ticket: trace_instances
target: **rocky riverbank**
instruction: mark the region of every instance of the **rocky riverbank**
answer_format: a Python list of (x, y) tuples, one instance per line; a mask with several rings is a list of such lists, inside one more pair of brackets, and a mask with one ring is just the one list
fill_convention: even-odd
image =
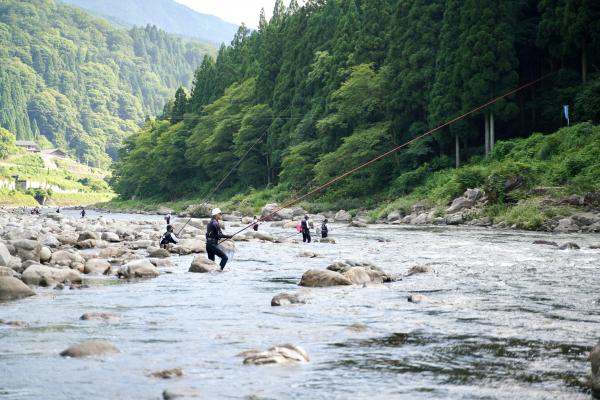
[[(591, 233), (600, 232), (600, 193), (592, 192), (581, 195), (574, 195), (559, 197), (553, 195), (554, 188), (537, 187), (531, 190), (520, 200), (510, 205), (504, 205), (506, 210), (513, 210), (510, 217), (493, 215), (498, 203), (492, 202), (484, 190), (478, 188), (468, 189), (445, 207), (430, 205), (426, 202), (411, 203), (411, 208), (399, 207), (395, 209), (391, 205), (384, 207), (386, 211), (374, 210), (329, 210), (311, 214), (311, 220), (319, 223), (326, 218), (331, 222), (349, 223), (355, 226), (360, 227), (370, 223), (420, 225), (461, 225), (485, 227), (492, 227), (498, 229), (520, 229), (562, 233), (574, 233), (578, 232)], [(113, 208), (107, 203), (96, 209), (100, 212), (123, 212), (141, 214), (177, 215), (181, 217), (208, 217), (212, 205), (189, 204), (183, 209), (179, 210), (165, 206), (150, 207), (145, 210), (138, 208)], [(263, 218), (273, 221), (298, 221), (308, 212), (299, 206), (278, 210), (279, 204), (272, 203), (264, 206), (258, 214)], [(250, 217), (248, 211), (229, 209), (225, 219), (231, 221), (239, 221), (245, 217)], [(508, 181), (506, 190), (510, 193), (511, 187)], [(247, 218), (247, 224), (252, 220)]]

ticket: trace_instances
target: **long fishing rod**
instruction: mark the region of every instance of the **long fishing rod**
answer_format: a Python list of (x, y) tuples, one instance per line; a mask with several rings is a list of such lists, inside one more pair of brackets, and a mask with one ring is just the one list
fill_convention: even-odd
[[(255, 146), (264, 138), (267, 133), (266, 129), (263, 133), (252, 145), (245, 153), (232, 167), (223, 177), (219, 183), (205, 196), (201, 202), (201, 205), (204, 205), (208, 200), (219, 188), (233, 172), (241, 163)], [(178, 236), (192, 219), (191, 216), (179, 230), (176, 235)]]
[[(284, 204), (269, 214), (259, 218), (259, 222), (269, 219), (280, 211), (291, 206), (347, 177), (369, 166), (374, 163), (387, 157), (412, 144), (426, 137), (431, 135), (435, 132), (454, 123), (491, 105), (506, 97), (516, 93), (545, 79), (555, 74), (555, 71), (522, 85), (480, 105), (465, 113), (445, 122), (430, 130), (398, 146), (393, 148), (350, 170), (336, 177), (316, 188), (308, 192), (303, 195)], [(222, 241), (223, 242), (230, 239), (251, 227), (253, 223), (236, 232), (229, 238)]]

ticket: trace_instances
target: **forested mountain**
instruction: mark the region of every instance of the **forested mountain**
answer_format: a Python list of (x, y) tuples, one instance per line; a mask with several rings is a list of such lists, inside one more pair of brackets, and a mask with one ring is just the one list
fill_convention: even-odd
[(115, 157), (122, 138), (138, 130), (143, 123), (145, 116), (157, 114), (178, 86), (191, 84), (193, 72), (210, 49), (195, 42), (174, 37), (152, 26), (133, 28), (129, 30), (119, 29), (76, 8), (57, 3), (53, 0), (1, 0), (0, 5), (0, 126), (14, 133), (21, 140), (37, 140), (43, 144), (57, 146), (70, 150), (82, 161), (95, 166), (108, 164), (111, 157)]
[(144, 26), (149, 24), (154, 25), (168, 32), (193, 37), (216, 44), (229, 43), (237, 30), (237, 26), (212, 15), (199, 13), (172, 0), (62, 0), (61, 1), (83, 8), (99, 15), (123, 24), (130, 25)]
[(127, 139), (114, 173), (114, 186), (123, 198), (158, 196), (169, 198), (207, 193), (266, 131), (266, 137), (250, 152), (224, 187), (230, 194), (275, 184), (292, 191), (321, 183), (377, 155), (522, 84), (552, 73), (547, 79), (489, 107), (344, 180), (324, 194), (325, 198), (379, 198), (400, 194), (407, 184), (402, 174), (426, 163), (428, 170), (443, 169), (490, 152), (495, 140), (553, 131), (566, 123), (562, 116), (563, 105), (569, 104), (571, 121), (600, 120), (600, 3), (569, 0), (460, 1), (456, 0), (309, 0), (300, 8), (295, 0), (287, 6), (277, 0), (271, 21), (261, 18), (259, 30), (252, 33), (242, 26), (230, 46), (220, 50), (216, 59), (206, 58), (196, 73), (191, 94), (180, 91), (165, 109), (164, 117), (147, 123), (139, 133)]

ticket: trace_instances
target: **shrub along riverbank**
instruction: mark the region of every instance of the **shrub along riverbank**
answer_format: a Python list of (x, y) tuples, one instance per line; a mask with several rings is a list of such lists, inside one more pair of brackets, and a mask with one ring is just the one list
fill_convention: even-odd
[[(365, 198), (337, 198), (335, 189), (298, 204), (309, 212), (316, 213), (346, 209), (355, 215), (367, 211), (371, 221), (381, 220), (400, 221), (407, 215), (427, 212), (429, 217), (416, 220), (405, 219), (405, 223), (472, 223), (478, 225), (498, 225), (531, 230), (552, 229), (560, 219), (598, 206), (596, 192), (600, 192), (600, 127), (587, 123), (581, 123), (549, 135), (535, 134), (526, 138), (498, 142), (488, 157), (473, 157), (469, 163), (459, 168), (448, 167), (450, 160), (440, 157), (396, 178), (387, 192), (374, 193)], [(213, 201), (226, 210), (239, 212), (246, 215), (257, 214), (266, 203), (283, 203), (300, 195), (303, 191), (291, 192), (282, 186), (259, 190), (253, 190), (228, 197), (218, 197)], [(179, 212), (191, 211), (199, 199), (184, 199), (168, 202), (155, 199), (131, 201), (114, 200), (101, 206), (119, 210), (138, 210), (153, 211), (163, 207)], [(477, 200), (457, 210), (448, 208), (456, 197), (460, 197), (467, 189), (480, 188)]]

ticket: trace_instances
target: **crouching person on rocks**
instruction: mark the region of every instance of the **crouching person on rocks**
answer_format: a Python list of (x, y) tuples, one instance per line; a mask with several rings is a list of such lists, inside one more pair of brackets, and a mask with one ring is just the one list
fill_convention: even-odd
[(218, 208), (212, 209), (212, 216), (211, 220), (207, 226), (206, 241), (206, 249), (208, 257), (211, 261), (215, 261), (215, 255), (219, 256), (221, 260), (220, 263), (221, 270), (223, 270), (228, 260), (227, 256), (219, 245), (219, 240), (224, 238), (228, 239), (233, 236), (223, 234), (219, 222), (222, 218), (222, 211)]
[(162, 236), (160, 242), (160, 247), (164, 249), (167, 249), (171, 244), (175, 244), (179, 242), (175, 235), (173, 231), (174, 230), (172, 225), (167, 225), (167, 230)]

